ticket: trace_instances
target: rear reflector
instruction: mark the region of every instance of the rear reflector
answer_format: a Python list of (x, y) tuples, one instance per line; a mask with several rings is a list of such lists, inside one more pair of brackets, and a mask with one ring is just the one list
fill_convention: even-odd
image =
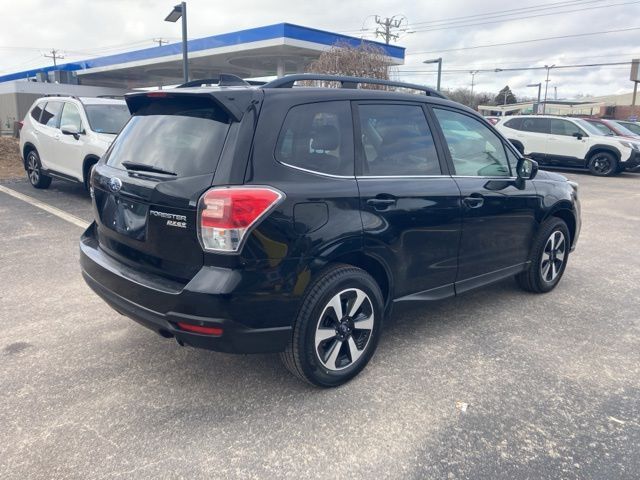
[(177, 323), (179, 328), (185, 331), (202, 334), (216, 336), (221, 336), (223, 333), (223, 329), (219, 327), (209, 327), (196, 325), (180, 322)]
[(153, 92), (149, 92), (145, 95), (148, 97), (166, 97), (170, 96), (165, 92), (161, 91), (151, 91)]
[(225, 188), (221, 187), (212, 188), (203, 194), (199, 202), (199, 219), (198, 228), (199, 237), (202, 247), (205, 251), (224, 252), (232, 253), (239, 251), (246, 235), (259, 219), (265, 216), (284, 196), (281, 192), (271, 187), (238, 186)]

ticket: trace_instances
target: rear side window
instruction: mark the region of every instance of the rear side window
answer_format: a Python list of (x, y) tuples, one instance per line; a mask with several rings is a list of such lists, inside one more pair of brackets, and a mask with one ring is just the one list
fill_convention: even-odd
[(522, 121), (520, 130), (537, 133), (542, 133), (547, 134), (550, 132), (549, 119), (541, 118), (523, 118)]
[(228, 115), (211, 101), (188, 97), (186, 98), (170, 98), (156, 99), (141, 107), (121, 131), (106, 159), (107, 164), (118, 168), (127, 169), (123, 162), (140, 164), (173, 173), (179, 177), (186, 177), (214, 173), (230, 126)]
[(293, 107), (288, 112), (278, 138), (275, 154), (276, 159), (283, 164), (325, 174), (348, 176), (354, 176), (353, 143), (353, 133), (350, 106), (349, 102), (336, 101), (306, 104)]
[(515, 118), (505, 122), (504, 125), (509, 128), (520, 130), (521, 128), (522, 123), (522, 119), (520, 118)]
[(35, 106), (31, 111), (31, 117), (38, 122), (40, 122), (41, 115), (43, 110), (43, 104), (41, 103), (36, 105)]
[(434, 140), (426, 120), (422, 107), (415, 105), (402, 105), (381, 104), (377, 105), (358, 105), (361, 134), (362, 150), (364, 158), (363, 175), (368, 176), (440, 175), (441, 171)]
[(40, 122), (45, 125), (54, 128), (58, 128), (63, 105), (63, 103), (58, 101), (51, 101), (47, 102), (41, 117)]

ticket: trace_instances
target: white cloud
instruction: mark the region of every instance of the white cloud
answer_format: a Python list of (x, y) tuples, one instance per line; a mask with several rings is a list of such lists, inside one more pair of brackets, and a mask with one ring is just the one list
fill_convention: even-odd
[[(124, 46), (139, 48), (153, 45), (151, 38), (162, 37), (177, 41), (180, 36), (180, 26), (162, 21), (178, 0), (68, 0), (53, 2), (46, 0), (23, 0), (3, 3), (3, 25), (0, 31), (0, 74), (48, 64), (50, 60), (40, 56), (43, 51), (53, 48), (64, 50), (69, 61), (116, 52)], [(188, 0), (189, 37), (194, 38), (285, 21), (336, 32), (358, 30), (370, 14), (385, 16), (404, 14), (417, 31), (421, 22), (541, 5), (538, 0), (506, 4), (501, 0), (450, 0), (446, 2), (387, 1), (375, 0), (365, 1), (326, 0), (319, 2), (281, 0), (277, 3), (254, 0), (239, 2), (214, 2), (210, 0)], [(397, 43), (407, 48), (406, 65), (397, 70), (420, 70), (424, 72), (403, 74), (401, 78), (411, 82), (435, 84), (435, 74), (425, 72), (435, 68), (421, 63), (424, 59), (436, 57), (439, 53), (415, 53), (578, 33), (634, 27), (640, 17), (640, 3), (621, 0), (612, 0), (601, 4), (629, 3), (625, 5), (593, 10), (586, 9), (598, 2), (584, 2), (584, 11), (508, 22), (409, 34)], [(443, 87), (470, 86), (471, 76), (465, 70), (552, 64), (594, 63), (624, 61), (640, 56), (639, 31), (442, 53), (444, 70), (464, 70), (443, 75)], [(604, 67), (595, 69), (551, 71), (550, 92), (556, 85), (561, 98), (581, 94), (604, 94), (631, 90), (627, 68)], [(517, 95), (533, 97), (536, 92), (525, 84), (543, 81), (546, 71), (539, 70), (524, 72), (478, 73), (475, 90), (494, 93), (508, 83)]]

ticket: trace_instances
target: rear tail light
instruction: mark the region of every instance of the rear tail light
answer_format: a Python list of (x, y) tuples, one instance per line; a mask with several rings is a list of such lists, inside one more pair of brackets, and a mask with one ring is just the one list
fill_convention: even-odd
[(207, 251), (233, 253), (239, 251), (247, 234), (253, 226), (285, 197), (282, 193), (271, 187), (237, 186), (239, 187), (215, 187), (204, 193), (200, 199), (198, 211), (198, 235), (202, 248)]
[(19, 125), (18, 126), (18, 130), (21, 130), (22, 129), (24, 125), (24, 121), (20, 121), (16, 123)]
[(191, 324), (180, 322), (176, 323), (180, 329), (185, 331), (207, 335), (217, 336), (221, 336), (223, 333), (223, 328), (217, 327), (213, 327), (203, 326)]

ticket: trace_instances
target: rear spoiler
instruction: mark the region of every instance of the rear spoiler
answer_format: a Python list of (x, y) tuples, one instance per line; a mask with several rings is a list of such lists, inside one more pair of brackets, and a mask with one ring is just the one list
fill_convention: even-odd
[(153, 102), (169, 98), (192, 97), (196, 97), (200, 98), (204, 101), (212, 102), (222, 109), (234, 122), (239, 122), (251, 104), (258, 100), (260, 94), (257, 90), (246, 88), (202, 91), (202, 89), (185, 89), (155, 90), (157, 91), (129, 93), (125, 95), (125, 100), (129, 109), (131, 114), (133, 115), (142, 108)]

